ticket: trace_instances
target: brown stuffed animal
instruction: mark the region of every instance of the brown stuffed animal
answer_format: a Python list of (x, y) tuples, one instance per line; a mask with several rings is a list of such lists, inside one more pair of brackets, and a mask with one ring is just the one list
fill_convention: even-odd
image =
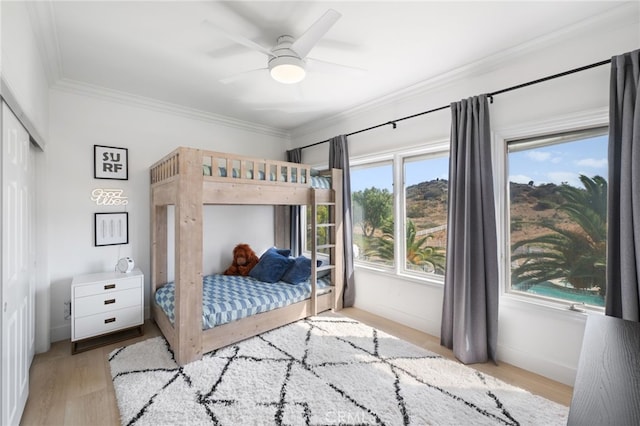
[(236, 275), (247, 276), (252, 268), (258, 263), (259, 259), (255, 252), (251, 248), (248, 244), (238, 244), (233, 250), (233, 263), (224, 271), (224, 275)]

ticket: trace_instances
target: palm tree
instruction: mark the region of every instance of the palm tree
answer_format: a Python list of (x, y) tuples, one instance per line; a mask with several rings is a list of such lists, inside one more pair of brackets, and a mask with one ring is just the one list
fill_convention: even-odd
[(580, 174), (580, 180), (586, 189), (577, 188), (564, 183), (556, 190), (566, 200), (556, 208), (562, 211), (577, 225), (577, 230), (560, 227), (552, 223), (544, 222), (539, 224), (553, 232), (537, 237), (520, 241), (512, 245), (512, 261), (519, 263), (512, 271), (512, 282), (532, 285), (556, 279), (566, 280), (576, 289), (588, 289), (599, 288), (599, 293), (603, 295), (605, 290), (605, 278), (607, 195), (607, 181), (599, 175), (591, 178)]
[[(406, 260), (408, 264), (419, 266), (431, 272), (438, 274), (444, 274), (445, 266), (445, 250), (441, 247), (429, 246), (424, 244), (432, 237), (427, 236), (417, 239), (417, 233), (414, 222), (409, 220), (407, 223), (406, 236)], [(383, 233), (382, 237), (376, 240), (371, 244), (370, 253), (387, 260), (393, 260), (394, 256), (394, 244), (393, 221), (386, 221), (382, 227)]]

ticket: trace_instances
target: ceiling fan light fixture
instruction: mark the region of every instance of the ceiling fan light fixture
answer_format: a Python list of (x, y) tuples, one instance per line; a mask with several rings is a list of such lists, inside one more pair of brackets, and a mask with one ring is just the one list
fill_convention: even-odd
[(285, 56), (272, 59), (269, 63), (270, 74), (273, 79), (284, 84), (294, 84), (303, 80), (306, 74), (303, 61), (296, 57)]

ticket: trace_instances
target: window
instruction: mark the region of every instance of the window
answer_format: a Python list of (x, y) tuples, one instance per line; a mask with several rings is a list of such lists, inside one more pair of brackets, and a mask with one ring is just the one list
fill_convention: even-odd
[(517, 293), (596, 306), (604, 306), (606, 253), (607, 205), (607, 128), (600, 128), (507, 142), (508, 163), (510, 271), (510, 291)]
[(445, 267), (446, 239), (447, 228), (448, 157), (441, 154), (428, 156), (410, 157), (404, 160), (405, 200), (405, 267), (406, 271), (420, 272), (444, 276)]
[[(446, 254), (448, 169), (448, 143), (428, 147), (429, 153), (396, 153), (391, 160), (361, 164), (351, 168), (354, 254), (356, 263), (384, 268), (400, 274), (407, 274), (417, 277), (434, 277), (441, 282), (445, 272)], [(396, 217), (401, 219), (397, 224)]]
[(394, 237), (393, 170), (391, 161), (358, 167), (351, 169), (351, 190), (352, 194), (353, 226), (354, 260), (387, 267), (394, 267), (395, 248), (393, 243)]

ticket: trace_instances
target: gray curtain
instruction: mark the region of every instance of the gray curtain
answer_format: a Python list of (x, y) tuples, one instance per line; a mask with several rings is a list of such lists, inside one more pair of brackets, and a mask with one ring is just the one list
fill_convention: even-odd
[(640, 321), (640, 129), (640, 49), (626, 54), (612, 57), (611, 65), (609, 143), (608, 220), (607, 249), (607, 278), (605, 302), (607, 315), (634, 321)]
[[(290, 219), (289, 223), (290, 237), (290, 242), (291, 255), (296, 257), (301, 255), (303, 250), (302, 243), (301, 214), (301, 206), (290, 206)], [(292, 150), (286, 151), (287, 157), (287, 161), (297, 163), (302, 163), (302, 149), (297, 148)]]
[(499, 285), (498, 278), (497, 243), (491, 153), (490, 125), (487, 96), (483, 95), (451, 104), (452, 116), (448, 195), (447, 254), (441, 332), (441, 344), (453, 350), (455, 356), (465, 364), (496, 360)]
[(349, 157), (347, 139), (346, 135), (341, 135), (330, 139), (329, 167), (343, 170), (343, 214), (344, 248), (344, 264), (345, 268), (343, 306), (348, 307), (353, 306), (355, 298), (354, 264), (353, 249), (351, 196), (350, 173)]

